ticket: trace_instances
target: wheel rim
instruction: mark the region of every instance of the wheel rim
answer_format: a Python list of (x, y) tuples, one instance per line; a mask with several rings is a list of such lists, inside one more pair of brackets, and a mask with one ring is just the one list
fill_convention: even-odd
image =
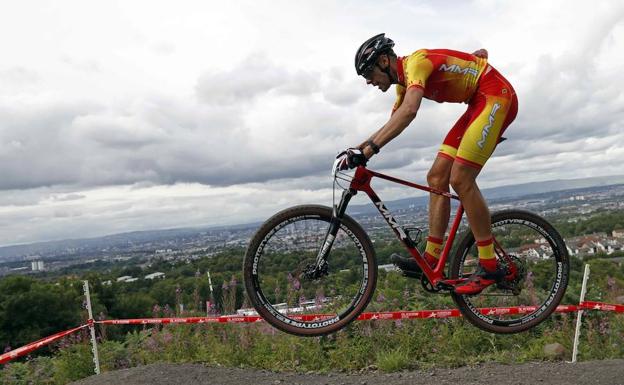
[[(548, 315), (556, 306), (561, 295), (560, 291), (565, 287), (565, 275), (564, 256), (555, 239), (541, 226), (533, 222), (517, 218), (499, 220), (492, 224), (492, 232), (497, 244), (496, 252), (499, 265), (508, 266), (511, 259), (518, 267), (518, 274), (513, 282), (506, 282), (505, 288), (495, 284), (490, 286), (478, 295), (460, 297), (470, 311), (481, 320), (493, 325), (510, 327), (524, 324)], [(477, 246), (473, 241), (470, 247), (464, 250), (460, 263), (459, 276), (468, 276), (476, 269), (478, 262)]]
[(368, 260), (363, 246), (352, 231), (342, 224), (336, 237), (328, 259), (328, 267), (317, 277), (311, 278), (310, 267), (315, 265), (317, 254), (324, 242), (329, 224), (329, 218), (319, 215), (301, 215), (282, 221), (264, 236), (253, 258), (252, 279), (257, 301), (257, 309), (270, 315), (273, 321), (296, 328), (317, 329), (330, 326), (349, 316), (361, 302), (368, 285), (369, 275)]

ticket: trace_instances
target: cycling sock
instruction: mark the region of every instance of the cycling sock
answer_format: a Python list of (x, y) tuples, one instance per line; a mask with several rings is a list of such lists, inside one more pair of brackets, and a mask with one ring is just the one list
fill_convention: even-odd
[(442, 251), (442, 247), (443, 239), (431, 236), (428, 236), (427, 241), (426, 247), (424, 255), (428, 263), (432, 266), (436, 265)]
[(496, 271), (497, 264), (494, 252), (493, 238), (483, 241), (477, 241), (477, 245), (480, 265), (488, 272), (492, 272)]

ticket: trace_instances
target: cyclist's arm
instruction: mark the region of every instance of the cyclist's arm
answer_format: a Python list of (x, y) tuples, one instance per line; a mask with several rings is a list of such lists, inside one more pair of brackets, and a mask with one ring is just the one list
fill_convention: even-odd
[[(380, 148), (397, 136), (410, 124), (415, 117), (420, 106), (424, 92), (421, 87), (410, 87), (406, 93), (403, 102), (399, 107), (392, 115), (387, 123), (370, 138), (376, 145)], [(369, 158), (374, 154), (373, 150), (364, 142), (361, 146), (366, 157)]]
[[(373, 141), (374, 143), (374, 138), (383, 130), (385, 126), (383, 126), (380, 128), (366, 140), (359, 145), (358, 148), (363, 151), (366, 146), (368, 146), (368, 141)], [(370, 155), (369, 157), (366, 158), (370, 158)]]
[[(399, 108), (402, 103), (405, 96), (405, 92), (406, 92), (404, 87), (397, 84), (396, 86), (397, 100), (396, 98), (391, 114), (392, 116), (398, 108)], [(358, 147), (361, 151), (362, 150), (369, 144), (366, 143), (370, 140), (373, 140), (376, 136), (383, 128), (383, 126), (378, 130), (365, 141), (361, 143)]]

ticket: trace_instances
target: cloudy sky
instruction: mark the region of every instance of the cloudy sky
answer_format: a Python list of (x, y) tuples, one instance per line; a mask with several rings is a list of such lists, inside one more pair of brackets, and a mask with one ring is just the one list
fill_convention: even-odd
[[(511, 81), (519, 94), (519, 116), (506, 134), (509, 140), (499, 147), (479, 178), (482, 187), (555, 179), (624, 174), (624, 3), (618, 0), (594, 2), (580, 1), (281, 1), (33, 1), (7, 2), (0, 16), (0, 245), (69, 238), (81, 238), (134, 230), (240, 223), (264, 219), (278, 209), (305, 202), (331, 204), (330, 168), (337, 151), (358, 144), (387, 121), (394, 98), (392, 89), (385, 95), (355, 76), (353, 58), (356, 48), (367, 38), (382, 31), (395, 40), (397, 53), (404, 55), (420, 48), (449, 48), (466, 51), (488, 48), (491, 63)], [(369, 167), (422, 183), (443, 136), (467, 106), (427, 101), (410, 127), (371, 162)], [(376, 185), (383, 200), (406, 197), (415, 193), (380, 183)]]

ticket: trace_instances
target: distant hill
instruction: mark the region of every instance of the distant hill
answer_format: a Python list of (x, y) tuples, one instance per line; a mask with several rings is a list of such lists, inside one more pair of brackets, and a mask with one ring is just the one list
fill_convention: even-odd
[(41, 242), (29, 244), (0, 247), (0, 261), (10, 257), (40, 255), (43, 259), (47, 255), (52, 255), (60, 252), (64, 252), (68, 254), (81, 253), (87, 254), (91, 251), (97, 250), (108, 249), (112, 252), (116, 250), (130, 251), (134, 245), (145, 245), (151, 242), (171, 240), (177, 240), (185, 238), (193, 238), (203, 233), (224, 230), (242, 229), (252, 227), (257, 227), (261, 223), (251, 223), (247, 224), (228, 226), (166, 229), (129, 232), (110, 235), (101, 237)]
[(612, 176), (594, 177), (578, 179), (563, 179), (504, 186), (486, 189), (483, 190), (484, 195), (489, 199), (504, 198), (514, 198), (532, 194), (576, 189), (581, 188), (624, 184), (624, 175)]
[[(259, 226), (260, 222), (237, 225), (213, 227), (187, 228), (129, 232), (94, 238), (55, 241), (0, 247), (0, 260), (18, 256), (33, 255), (44, 256), (74, 249), (76, 253), (84, 253), (92, 250), (109, 248), (113, 250), (120, 248), (126, 251), (130, 250), (133, 244), (145, 244), (156, 240), (177, 239), (188, 237), (194, 237), (203, 232), (212, 231), (242, 229)], [(488, 200), (493, 201), (500, 199), (510, 199), (539, 194), (601, 186), (624, 184), (624, 174), (619, 176), (597, 177), (577, 179), (563, 179), (503, 186), (485, 189), (482, 191)], [(422, 208), (428, 204), (429, 196), (421, 196), (413, 198), (409, 198), (385, 202), (393, 209), (407, 208), (411, 205)], [(349, 213), (368, 213), (377, 211), (372, 204), (354, 205), (349, 207)]]

